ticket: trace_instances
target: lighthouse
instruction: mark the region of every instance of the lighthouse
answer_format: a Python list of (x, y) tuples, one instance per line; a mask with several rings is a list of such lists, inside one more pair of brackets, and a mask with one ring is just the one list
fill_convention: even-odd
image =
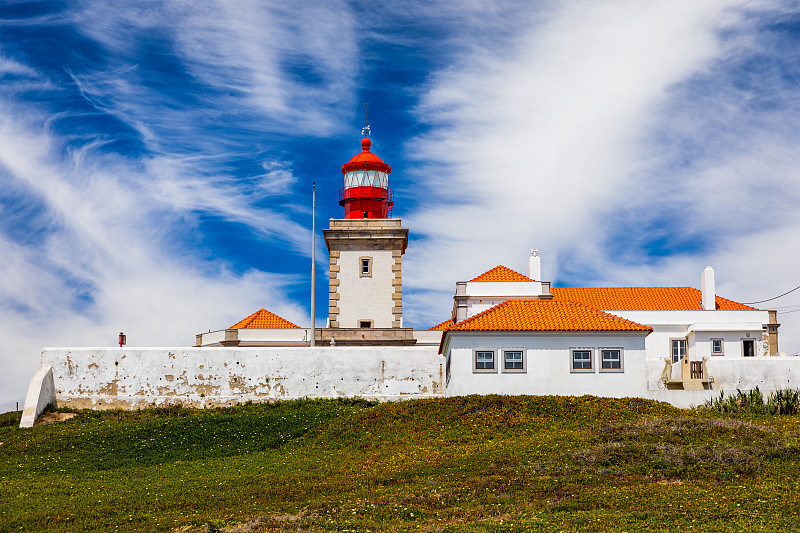
[(336, 345), (410, 344), (415, 342), (411, 328), (403, 328), (402, 309), (402, 258), (408, 243), (408, 230), (402, 227), (400, 218), (392, 218), (394, 205), (393, 190), (388, 186), (391, 167), (372, 151), (372, 140), (366, 134), (361, 141), (361, 151), (342, 166), (343, 186), (339, 192), (339, 204), (343, 209), (343, 218), (329, 220), (329, 228), (322, 232), (330, 255), (329, 304), (328, 328), (323, 331), (323, 342), (333, 339)]
[(344, 176), (344, 187), (339, 190), (339, 205), (344, 207), (344, 219), (392, 219), (393, 195), (393, 190), (388, 187), (388, 177), (392, 168), (379, 157), (371, 152), (371, 141), (367, 136), (361, 140), (362, 152), (356, 155), (347, 163), (342, 166), (342, 172)]

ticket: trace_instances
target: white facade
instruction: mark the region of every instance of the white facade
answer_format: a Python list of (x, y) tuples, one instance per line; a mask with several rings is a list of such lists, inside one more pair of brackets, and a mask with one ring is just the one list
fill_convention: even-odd
[[(646, 364), (644, 333), (593, 332), (584, 334), (573, 333), (493, 332), (460, 332), (447, 335), (442, 352), (446, 357), (446, 396), (475, 394), (582, 395), (587, 394), (612, 397), (643, 396), (646, 391)], [(600, 360), (602, 349), (621, 350), (621, 369), (603, 370)], [(576, 371), (572, 370), (571, 357), (573, 350), (590, 350), (592, 355), (592, 368)], [(524, 369), (505, 370), (503, 357), (504, 351), (523, 351)], [(495, 355), (495, 369), (489, 370), (476, 368), (476, 355), (478, 351), (493, 351)]]
[[(395, 261), (391, 250), (366, 250), (346, 251), (342, 250), (338, 262), (339, 269), (337, 277), (339, 281), (338, 319), (340, 328), (359, 328), (362, 321), (366, 321), (374, 328), (391, 328), (394, 317), (392, 311), (394, 304), (392, 297), (394, 274), (392, 267)], [(369, 263), (369, 272), (363, 272), (364, 260)]]
[[(626, 319), (653, 327), (654, 331), (646, 338), (647, 357), (672, 357), (672, 340), (685, 340), (686, 354), (690, 360), (700, 360), (704, 357), (743, 357), (745, 342), (753, 341), (754, 357), (769, 356), (769, 340), (765, 329), (769, 321), (769, 311), (683, 311), (626, 311), (612, 310), (607, 312)], [(722, 353), (712, 353), (711, 343), (712, 339), (722, 340)]]

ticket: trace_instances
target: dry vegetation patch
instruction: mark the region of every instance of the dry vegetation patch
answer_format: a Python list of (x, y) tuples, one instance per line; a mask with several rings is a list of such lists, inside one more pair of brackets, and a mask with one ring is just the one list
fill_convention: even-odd
[(567, 462), (582, 471), (590, 471), (599, 475), (610, 474), (621, 476), (651, 478), (700, 477), (729, 478), (733, 476), (751, 473), (767, 459), (796, 451), (797, 445), (794, 433), (788, 433), (772, 427), (741, 420), (695, 417), (657, 417), (619, 424), (601, 425), (587, 441), (585, 447), (579, 447), (563, 455)]

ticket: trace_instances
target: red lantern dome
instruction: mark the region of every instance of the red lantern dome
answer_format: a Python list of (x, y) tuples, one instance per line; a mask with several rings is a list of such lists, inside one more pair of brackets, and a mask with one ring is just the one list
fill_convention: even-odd
[(342, 166), (342, 172), (344, 176), (344, 185), (339, 194), (339, 204), (345, 208), (344, 219), (356, 219), (373, 218), (384, 219), (392, 217), (393, 197), (393, 190), (388, 187), (388, 176), (392, 168), (376, 155), (370, 152), (371, 142), (366, 136), (361, 142), (362, 152), (353, 157), (349, 162)]

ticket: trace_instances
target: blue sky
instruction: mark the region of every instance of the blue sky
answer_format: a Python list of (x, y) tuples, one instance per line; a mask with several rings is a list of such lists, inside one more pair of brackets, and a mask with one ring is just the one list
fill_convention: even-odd
[[(340, 166), (358, 152), (364, 102), (368, 102), (374, 151), (393, 167), (389, 183), (395, 190), (395, 211), (412, 235), (404, 264), (405, 324), (423, 329), (448, 317), (455, 283), (500, 264), (524, 271), (530, 248), (540, 248), (544, 277), (561, 286), (646, 285), (696, 286), (706, 264), (716, 268), (718, 294), (744, 302), (768, 299), (800, 284), (800, 150), (800, 4), (782, 1), (692, 0), (567, 0), (549, 2), (267, 2), (95, 2), (6, 1), (0, 7), (0, 267), (0, 402), (21, 400), (43, 346), (112, 346), (119, 331), (127, 332), (130, 345), (192, 345), (195, 332), (223, 328), (263, 306), (303, 326), (308, 325), (312, 180), (317, 182), (318, 229), (341, 214), (336, 192), (342, 185)], [(800, 290), (768, 304), (781, 310), (781, 351), (800, 352)], [(318, 324), (324, 324), (327, 254), (318, 232)]]

